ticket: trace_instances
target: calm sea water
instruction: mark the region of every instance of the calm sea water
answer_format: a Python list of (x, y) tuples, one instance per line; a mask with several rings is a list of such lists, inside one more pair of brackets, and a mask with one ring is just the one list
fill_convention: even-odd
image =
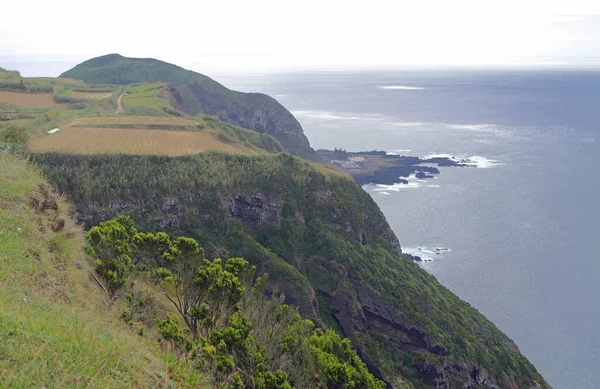
[(369, 186), (365, 187), (382, 209), (405, 250), (433, 259), (422, 265), (455, 293), (476, 307), (517, 343), (521, 350), (556, 389), (600, 389), (600, 270), (600, 149), (600, 73), (567, 71), (557, 72), (414, 71), (410, 72), (281, 74), (264, 76), (216, 77), (233, 89), (266, 92), (274, 97), (296, 114), (314, 148), (343, 147), (351, 151), (375, 149), (408, 155), (448, 154), (457, 157), (472, 157), (478, 168), (443, 168), (437, 178), (427, 181), (411, 179), (409, 184), (386, 187)]

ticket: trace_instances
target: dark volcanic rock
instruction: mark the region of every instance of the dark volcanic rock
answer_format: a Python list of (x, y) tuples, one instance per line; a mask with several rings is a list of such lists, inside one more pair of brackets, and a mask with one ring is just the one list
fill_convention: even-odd
[(401, 254), (406, 258), (417, 262), (421, 262), (423, 261), (421, 257), (405, 253)]
[(424, 172), (422, 171), (420, 171), (416, 173), (415, 176), (420, 179), (434, 178), (434, 176), (427, 174)]
[(257, 228), (262, 223), (266, 221), (273, 223), (278, 222), (280, 207), (275, 203), (269, 203), (263, 194), (256, 194), (254, 195), (248, 194), (246, 195), (232, 195), (228, 196), (224, 199), (233, 218), (239, 219), (245, 224), (253, 228)]

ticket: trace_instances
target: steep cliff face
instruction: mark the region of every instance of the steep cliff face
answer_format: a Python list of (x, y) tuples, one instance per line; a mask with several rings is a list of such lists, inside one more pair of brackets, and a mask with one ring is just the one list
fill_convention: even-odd
[(315, 159), (316, 155), (310, 146), (300, 124), (288, 110), (271, 97), (260, 93), (244, 93), (232, 91), (225, 88), (210, 88), (201, 83), (194, 81), (176, 88), (174, 95), (174, 101), (177, 109), (194, 116), (199, 113), (218, 116), (220, 120), (245, 128), (263, 131), (276, 138), (287, 151), (307, 159)]
[(248, 157), (208, 153), (196, 156), (176, 158), (120, 156), (100, 157), (57, 155), (37, 155), (36, 159), (49, 179), (62, 191), (69, 194), (77, 206), (78, 218), (88, 226), (123, 213), (131, 215), (142, 229), (163, 229), (197, 238), (209, 256), (240, 255), (270, 274), (270, 279), (303, 314), (339, 331), (350, 339), (372, 371), (395, 388), (419, 387), (436, 388), (544, 388), (548, 385), (510, 340), (473, 308), (455, 296), (412, 261), (402, 258), (398, 241), (381, 212), (368, 194), (346, 176), (288, 155)]
[(169, 82), (167, 89), (170, 93), (170, 101), (176, 109), (191, 115), (202, 114), (218, 116), (220, 120), (251, 130), (265, 131), (277, 139), (286, 151), (307, 159), (315, 159), (316, 155), (303, 132), (301, 125), (288, 110), (271, 97), (258, 93), (244, 93), (231, 90), (210, 78), (202, 74), (187, 70), (175, 65), (151, 58), (127, 58), (115, 53), (87, 60), (64, 73), (59, 77), (78, 79), (91, 84), (115, 84), (124, 85), (138, 83)]

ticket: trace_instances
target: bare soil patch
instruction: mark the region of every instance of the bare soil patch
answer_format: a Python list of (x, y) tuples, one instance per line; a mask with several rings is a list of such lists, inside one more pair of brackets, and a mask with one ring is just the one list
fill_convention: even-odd
[(4, 91), (0, 91), (0, 104), (14, 105), (23, 108), (46, 108), (60, 105), (55, 102), (51, 93), (30, 93), (24, 92)]
[(91, 116), (89, 117), (79, 117), (65, 123), (66, 126), (79, 126), (83, 127), (106, 126), (113, 126), (148, 125), (161, 125), (184, 126), (195, 126), (198, 124), (194, 121), (189, 119), (174, 117), (148, 116)]
[(74, 91), (70, 93), (73, 98), (92, 100), (97, 100), (107, 98), (108, 98), (113, 94), (110, 92), (78, 92)]

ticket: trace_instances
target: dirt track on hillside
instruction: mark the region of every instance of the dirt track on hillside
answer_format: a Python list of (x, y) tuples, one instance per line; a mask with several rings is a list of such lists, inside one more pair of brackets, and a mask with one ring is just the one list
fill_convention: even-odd
[(124, 93), (123, 91), (119, 96), (117, 100), (117, 109), (115, 113), (117, 115), (123, 112), (124, 110), (123, 103), (122, 105), (122, 100)]

